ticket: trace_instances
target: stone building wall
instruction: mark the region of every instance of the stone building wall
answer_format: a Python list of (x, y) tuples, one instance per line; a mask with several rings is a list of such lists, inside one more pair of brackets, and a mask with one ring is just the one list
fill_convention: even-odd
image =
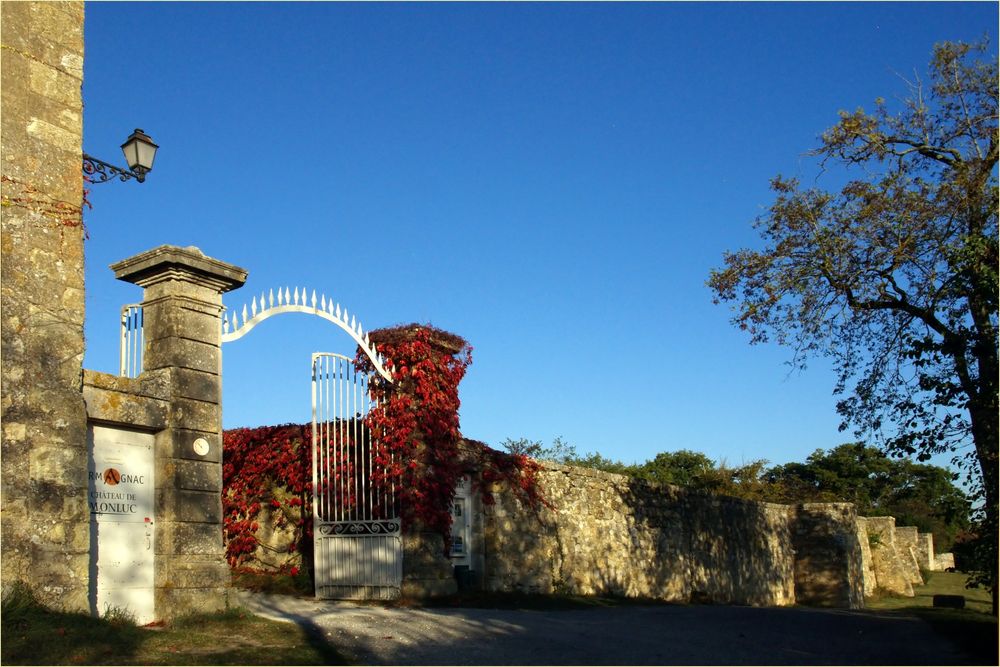
[(18, 579), (31, 583), (46, 602), (77, 611), (87, 609), (89, 542), (87, 483), (86, 415), (82, 391), (84, 296), (81, 153), (82, 147), (83, 2), (0, 2), (2, 117), (2, 196), (0, 303), (2, 310), (2, 533), (2, 579), (5, 586)]
[(850, 607), (862, 605), (862, 559), (853, 507), (845, 504), (786, 506), (704, 494), (670, 486), (659, 486), (619, 475), (546, 463), (540, 473), (541, 490), (552, 508), (527, 509), (501, 487), (495, 490), (496, 504), (486, 508), (484, 532), (485, 586), (492, 590), (616, 595), (669, 600), (759, 605), (791, 605), (798, 596), (811, 603)]

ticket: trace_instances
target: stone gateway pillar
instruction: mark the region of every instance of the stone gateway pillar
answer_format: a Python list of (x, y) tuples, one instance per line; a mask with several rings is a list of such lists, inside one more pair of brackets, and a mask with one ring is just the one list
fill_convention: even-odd
[(204, 255), (198, 248), (164, 245), (111, 265), (117, 278), (143, 287), (143, 373), (155, 371), (168, 374), (169, 394), (166, 427), (156, 433), (154, 450), (155, 480), (155, 598), (156, 616), (166, 618), (189, 612), (224, 609), (231, 574), (225, 559), (222, 529), (221, 294), (244, 285), (248, 271)]

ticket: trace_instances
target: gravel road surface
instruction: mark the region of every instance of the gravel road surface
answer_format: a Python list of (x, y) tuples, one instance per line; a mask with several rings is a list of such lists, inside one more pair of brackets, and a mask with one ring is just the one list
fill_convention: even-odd
[(802, 608), (762, 608), (719, 606), (625, 606), (564, 610), (510, 610), (459, 608), (394, 608), (262, 594), (240, 593), (237, 602), (260, 616), (299, 623), (317, 637), (321, 636), (355, 662), (370, 665), (946, 665), (973, 664), (920, 619), (882, 613)]

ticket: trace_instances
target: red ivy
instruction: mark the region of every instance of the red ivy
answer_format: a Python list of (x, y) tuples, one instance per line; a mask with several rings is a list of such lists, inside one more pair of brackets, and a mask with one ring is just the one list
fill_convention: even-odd
[(519, 501), (533, 509), (537, 509), (543, 505), (551, 509), (552, 505), (543, 496), (540, 489), (538, 474), (541, 469), (539, 462), (522, 454), (512, 454), (498, 451), (481, 444), (477, 451), (477, 467), (480, 471), (479, 486), (480, 494), (484, 504), (493, 505), (495, 501), (492, 490), (495, 483), (505, 482)]
[[(295, 537), (289, 550), (300, 551), (304, 539), (311, 539), (312, 526), (302, 511), (302, 506), (311, 507), (312, 480), (311, 461), (311, 425), (288, 425), (232, 429), (223, 433), (223, 513), (227, 560), (233, 568), (244, 563), (257, 551), (258, 518), (262, 504), (270, 504), (276, 526), (293, 524)], [(276, 488), (284, 493), (273, 493)]]
[[(429, 327), (409, 325), (370, 332), (370, 337), (379, 347), (393, 376), (391, 385), (374, 375), (369, 387), (378, 405), (370, 411), (365, 420), (374, 437), (374, 461), (383, 464), (382, 472), (373, 478), (373, 484), (396, 488), (404, 526), (418, 526), (442, 534), (444, 545), (448, 545), (452, 518), (450, 510), (456, 487), (464, 471), (460, 456), (459, 405), (458, 386), (471, 362), (471, 347), (458, 337)], [(374, 368), (360, 349), (354, 362), (361, 372), (371, 372)], [(441, 344), (445, 336), (452, 345)]]

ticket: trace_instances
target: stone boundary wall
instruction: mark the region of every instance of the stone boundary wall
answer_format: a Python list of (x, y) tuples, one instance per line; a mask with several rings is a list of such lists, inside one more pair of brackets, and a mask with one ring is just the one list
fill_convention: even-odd
[(846, 504), (779, 505), (706, 494), (671, 486), (662, 486), (595, 470), (544, 463), (539, 475), (542, 492), (552, 508), (528, 509), (501, 487), (495, 488), (496, 504), (484, 509), (485, 588), (498, 591), (559, 592), (657, 598), (670, 601), (778, 606), (794, 604), (799, 599), (808, 603), (854, 608), (863, 605), (862, 574), (863, 561), (853, 506)]
[[(655, 598), (678, 602), (714, 602), (775, 606), (795, 604), (860, 608), (864, 598), (880, 592), (913, 597), (912, 563), (901, 554), (914, 527), (896, 527), (894, 517), (857, 517), (851, 503), (822, 503), (787, 506), (705, 494), (671, 486), (658, 486), (619, 475), (543, 462), (541, 484), (552, 507), (535, 512), (520, 505), (506, 488), (495, 486), (496, 505), (484, 505), (478, 493), (472, 495), (472, 585), (496, 591), (597, 594)], [(423, 597), (453, 593), (457, 588), (449, 559), (442, 555), (441, 536), (408, 529), (404, 534), (403, 596)], [(288, 552), (291, 531), (274, 530), (262, 512), (257, 538), (268, 545), (258, 551), (250, 566), (270, 571), (301, 562), (301, 554)], [(954, 567), (952, 554), (937, 554), (933, 570)], [(930, 533), (916, 533), (921, 548), (934, 544)]]

